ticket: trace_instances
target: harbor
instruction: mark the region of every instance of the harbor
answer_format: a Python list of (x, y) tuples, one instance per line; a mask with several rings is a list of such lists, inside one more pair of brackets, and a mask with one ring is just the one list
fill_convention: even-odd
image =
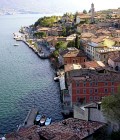
[[(37, 54), (37, 56), (41, 58), (42, 59), (48, 59), (50, 55), (50, 52), (49, 54), (47, 53), (48, 54), (45, 53), (46, 51), (44, 48), (44, 52), (42, 51), (43, 47), (42, 44), (40, 49), (39, 49), (35, 47), (34, 43), (31, 43), (31, 44), (25, 39), (25, 35), (18, 33), (13, 33), (14, 37), (13, 38), (17, 41), (21, 41), (25, 43), (33, 52)], [(18, 44), (14, 44), (14, 46), (18, 46)], [(39, 43), (35, 42), (37, 45), (38, 47), (38, 44)]]

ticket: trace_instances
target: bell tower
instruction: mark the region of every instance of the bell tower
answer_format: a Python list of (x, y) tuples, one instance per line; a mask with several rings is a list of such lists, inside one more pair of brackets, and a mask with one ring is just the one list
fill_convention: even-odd
[(94, 5), (92, 2), (91, 7), (91, 22), (94, 23), (95, 10)]

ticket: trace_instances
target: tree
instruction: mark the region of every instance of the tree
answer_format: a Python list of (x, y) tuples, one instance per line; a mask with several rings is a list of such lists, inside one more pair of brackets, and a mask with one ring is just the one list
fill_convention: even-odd
[(106, 97), (105, 96), (102, 100), (102, 104), (103, 112), (108, 119), (108, 120), (112, 120), (117, 122), (120, 123), (120, 90), (119, 93)]
[(106, 15), (106, 19), (111, 19), (112, 15), (108, 14)]
[(78, 35), (76, 35), (75, 42), (75, 46), (78, 50), (79, 48), (79, 40)]
[(90, 9), (88, 13), (91, 13), (91, 9)]
[(87, 14), (87, 12), (84, 8), (83, 13), (86, 14)]
[(73, 41), (69, 41), (67, 45), (67, 47), (75, 47), (75, 42)]
[(66, 36), (66, 27), (64, 25), (62, 28), (62, 35), (65, 36)]
[(57, 50), (62, 50), (66, 49), (67, 46), (65, 42), (61, 41), (60, 41), (56, 43), (55, 48)]
[(34, 33), (33, 36), (37, 38), (41, 38), (46, 37), (46, 33), (44, 32), (36, 32), (38, 33)]

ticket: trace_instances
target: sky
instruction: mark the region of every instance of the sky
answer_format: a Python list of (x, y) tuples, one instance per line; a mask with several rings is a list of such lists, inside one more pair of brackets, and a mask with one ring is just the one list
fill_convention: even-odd
[(94, 3), (96, 12), (97, 11), (99, 10), (110, 9), (119, 8), (120, 6), (120, 0), (0, 0), (0, 7), (7, 7), (5, 6), (12, 8), (25, 9), (35, 11), (35, 10), (43, 13), (45, 12), (50, 13), (48, 12), (57, 13), (61, 13), (70, 12), (75, 13), (76, 11), (81, 12), (85, 9), (88, 11), (89, 11), (91, 7), (91, 3)]
[[(94, 3), (95, 7), (95, 9), (96, 11), (101, 10), (108, 9), (113, 8), (111, 9), (115, 8), (119, 8), (120, 6), (120, 0), (60, 0), (61, 3), (65, 3), (67, 6), (68, 4), (67, 9), (75, 12), (75, 10), (78, 11), (82, 11), (84, 9), (88, 10), (86, 11), (90, 10), (91, 4), (92, 3)], [(56, 1), (58, 0), (54, 0), (52, 1)]]

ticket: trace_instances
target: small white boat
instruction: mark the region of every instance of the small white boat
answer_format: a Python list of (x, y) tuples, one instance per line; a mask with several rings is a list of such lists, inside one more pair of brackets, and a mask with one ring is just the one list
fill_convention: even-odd
[(47, 117), (43, 115), (40, 120), (40, 126), (46, 125), (45, 124), (46, 118)]
[(45, 122), (45, 126), (50, 125), (52, 120), (51, 118), (47, 118)]
[(14, 46), (19, 46), (19, 44), (14, 44)]
[(59, 77), (54, 77), (54, 81), (59, 81)]

